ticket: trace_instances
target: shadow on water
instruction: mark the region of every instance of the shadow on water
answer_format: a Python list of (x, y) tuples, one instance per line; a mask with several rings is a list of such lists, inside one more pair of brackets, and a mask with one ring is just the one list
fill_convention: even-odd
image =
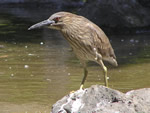
[[(18, 17), (15, 15), (11, 14), (7, 12), (0, 12), (0, 78), (0, 111), (4, 113), (9, 113), (13, 112), (17, 113), (34, 112), (42, 111), (47, 113), (50, 109), (50, 106), (54, 103), (72, 90), (77, 90), (79, 87), (82, 78), (83, 72), (79, 62), (71, 51), (69, 51), (70, 48), (68, 44), (64, 39), (60, 33), (54, 30), (44, 29), (41, 30), (27, 31), (27, 28), (35, 22), (29, 22), (27, 16)], [(129, 90), (141, 88), (148, 87), (150, 86), (150, 41), (149, 34), (115, 35), (110, 34), (109, 37), (114, 49), (119, 63), (119, 67), (115, 68), (109, 65), (108, 65), (108, 71), (110, 87), (125, 92)], [(89, 71), (89, 75), (85, 84), (85, 87), (88, 87), (94, 84), (99, 84), (104, 85), (102, 71), (98, 65), (90, 62), (88, 67)]]

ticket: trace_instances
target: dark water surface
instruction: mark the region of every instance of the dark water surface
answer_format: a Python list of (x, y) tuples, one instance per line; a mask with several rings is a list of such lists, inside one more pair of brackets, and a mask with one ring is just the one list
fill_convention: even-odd
[[(79, 88), (81, 80), (83, 76), (83, 71), (81, 66), (79, 62), (74, 55), (69, 46), (62, 36), (58, 31), (46, 29), (39, 30), (27, 31), (28, 27), (36, 22), (30, 22), (26, 17), (17, 17), (11, 14), (6, 13), (1, 10), (0, 15), (0, 112), (3, 113), (49, 113), (51, 105), (68, 93), (73, 90), (77, 90)], [(150, 36), (147, 32), (146, 34), (124, 35), (109, 35), (109, 39), (110, 39), (116, 54), (119, 63), (119, 67), (115, 68), (111, 66), (106, 64), (108, 68), (109, 83), (110, 87), (124, 92), (135, 89), (141, 88), (150, 87)], [(88, 66), (89, 75), (85, 84), (85, 87), (89, 87), (92, 85), (97, 84), (104, 85), (103, 76), (101, 68), (96, 64), (90, 62)]]

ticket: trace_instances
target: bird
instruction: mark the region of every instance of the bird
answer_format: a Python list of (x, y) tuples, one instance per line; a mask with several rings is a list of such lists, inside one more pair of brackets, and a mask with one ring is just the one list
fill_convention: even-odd
[(37, 29), (37, 28), (46, 27), (48, 28), (57, 30), (61, 32), (64, 37), (68, 42), (76, 56), (79, 60), (82, 66), (83, 66), (84, 74), (83, 78), (80, 85), (80, 89), (83, 89), (84, 84), (88, 74), (87, 65), (87, 64), (89, 61), (93, 61), (99, 64), (101, 67), (103, 71), (104, 77), (104, 82), (106, 87), (108, 87), (107, 67), (105, 65), (103, 61), (107, 61), (109, 63), (114, 66), (118, 66), (118, 65), (114, 51), (108, 38), (101, 28), (99, 27), (91, 21), (84, 17), (80, 15), (74, 14), (70, 12), (61, 11), (53, 14), (47, 19), (38, 23), (35, 24), (28, 28), (28, 30)]

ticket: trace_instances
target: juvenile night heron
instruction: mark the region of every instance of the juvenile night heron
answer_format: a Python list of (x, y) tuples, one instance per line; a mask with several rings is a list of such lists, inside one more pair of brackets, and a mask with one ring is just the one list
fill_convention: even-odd
[(80, 61), (83, 66), (84, 70), (84, 76), (81, 83), (80, 89), (82, 89), (85, 81), (88, 74), (87, 67), (87, 61), (93, 61), (99, 64), (102, 67), (104, 74), (105, 87), (106, 86), (108, 87), (107, 73), (107, 69), (104, 64), (103, 61), (103, 60), (107, 61), (111, 64), (115, 66), (117, 66), (116, 55), (115, 57), (114, 51), (109, 41), (109, 40), (105, 34), (98, 26), (87, 19), (85, 17), (74, 14), (67, 12), (57, 12), (49, 17), (48, 19), (38, 23), (32, 26), (27, 30), (29, 30), (46, 26), (51, 29), (55, 29), (60, 31), (69, 43), (77, 57)]

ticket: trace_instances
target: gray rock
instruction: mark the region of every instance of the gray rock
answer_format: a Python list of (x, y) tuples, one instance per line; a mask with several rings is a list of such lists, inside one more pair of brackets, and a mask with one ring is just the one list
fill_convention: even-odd
[(52, 108), (51, 113), (150, 113), (150, 98), (149, 96), (150, 92), (150, 88), (145, 89), (135, 90), (128, 92), (125, 94), (116, 90), (102, 86), (98, 85), (94, 85), (89, 88), (87, 88), (83, 90), (79, 90), (64, 97), (60, 100), (55, 103)]
[(137, 113), (150, 113), (150, 88), (142, 88), (144, 89), (134, 90), (130, 91), (126, 93), (126, 97), (131, 97), (133, 102), (134, 102), (134, 108)]
[[(84, 8), (82, 8), (82, 15), (86, 16), (86, 17), (95, 22), (96, 22), (97, 25), (101, 26), (103, 25), (111, 27), (141, 27), (150, 25), (150, 9), (144, 5), (142, 5), (142, 3), (145, 4), (144, 0), (140, 0), (142, 2), (139, 2), (139, 0), (96, 0), (92, 1), (93, 0), (88, 0), (88, 2)], [(145, 2), (148, 4), (149, 3), (150, 5), (150, 1), (148, 2), (149, 1)]]

